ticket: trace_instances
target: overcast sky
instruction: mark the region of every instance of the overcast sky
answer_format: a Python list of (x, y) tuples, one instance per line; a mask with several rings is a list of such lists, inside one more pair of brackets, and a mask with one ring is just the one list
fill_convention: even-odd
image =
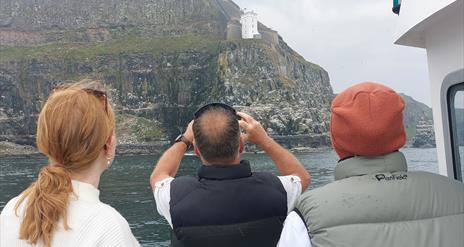
[(356, 1), (336, 0), (233, 0), (242, 7), (255, 10), (258, 14), (259, 21), (278, 32), (290, 46), (309, 61), (320, 65), (328, 71), (334, 91), (339, 92), (353, 84), (367, 80), (381, 82), (430, 106), (430, 90), (425, 50), (416, 48), (394, 45), (397, 30), (398, 18), (391, 10), (392, 6), (392, 0), (360, 0)]

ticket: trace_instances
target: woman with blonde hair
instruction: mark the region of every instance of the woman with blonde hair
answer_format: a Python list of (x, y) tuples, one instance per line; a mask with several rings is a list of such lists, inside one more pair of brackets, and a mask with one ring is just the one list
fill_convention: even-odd
[(115, 133), (115, 119), (114, 112), (100, 83), (87, 80), (59, 87), (53, 91), (44, 105), (39, 115), (37, 129), (37, 145), (40, 151), (49, 158), (49, 164), (42, 168), (36, 181), (18, 196), (9, 201), (0, 215), (0, 246), (4, 247), (27, 246), (65, 247), (82, 246), (88, 247), (97, 246), (125, 247), (140, 246), (131, 231), (127, 222), (116, 210), (100, 201), (98, 187), (101, 174), (109, 168), (114, 158), (116, 142)]

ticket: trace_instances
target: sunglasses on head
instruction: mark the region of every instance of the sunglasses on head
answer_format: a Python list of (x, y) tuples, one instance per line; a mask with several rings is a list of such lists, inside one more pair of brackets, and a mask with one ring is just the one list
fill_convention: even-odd
[(226, 104), (222, 103), (209, 103), (211, 104), (207, 104), (199, 108), (194, 114), (194, 119), (198, 119), (201, 115), (210, 110), (213, 108), (221, 108), (229, 112), (233, 115), (237, 117), (238, 120), (242, 119), (240, 118), (242, 117), (238, 116), (236, 110), (232, 107)]
[[(79, 90), (81, 90), (96, 97), (97, 98), (104, 101), (105, 112), (108, 113), (108, 101), (106, 92), (104, 91), (99, 90), (90, 88), (83, 88)], [(62, 84), (57, 86), (52, 90), (55, 91), (63, 90), (69, 88), (70, 88), (71, 85), (69, 84)]]
[(82, 89), (82, 90), (89, 94), (91, 94), (100, 99), (104, 101), (105, 112), (108, 113), (108, 101), (106, 92), (94, 89), (86, 88)]

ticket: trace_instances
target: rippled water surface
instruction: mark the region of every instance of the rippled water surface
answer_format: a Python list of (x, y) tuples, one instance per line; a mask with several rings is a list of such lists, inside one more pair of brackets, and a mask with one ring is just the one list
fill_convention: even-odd
[[(114, 207), (128, 220), (134, 234), (143, 246), (169, 246), (169, 225), (156, 211), (153, 197), (148, 181), (155, 162), (159, 156), (132, 156), (130, 157), (118, 157), (112, 166), (102, 177), (100, 187), (102, 201)], [(35, 157), (0, 158), (0, 211), (8, 201), (8, 200), (17, 195), (29, 185), (35, 178), (40, 167), (47, 162), (45, 158)], [(313, 180), (312, 188), (321, 186), (333, 180), (333, 170), (337, 161), (336, 155), (332, 152), (325, 152), (321, 153), (297, 154), (297, 156), (311, 173)], [(423, 170), (437, 173), (436, 149), (404, 149), (410, 170)], [(252, 167), (255, 171), (268, 171), (276, 174), (276, 170), (269, 158), (263, 154), (247, 154), (242, 158), (250, 160)], [(183, 161), (178, 175), (195, 174), (200, 162), (195, 156), (186, 156)]]

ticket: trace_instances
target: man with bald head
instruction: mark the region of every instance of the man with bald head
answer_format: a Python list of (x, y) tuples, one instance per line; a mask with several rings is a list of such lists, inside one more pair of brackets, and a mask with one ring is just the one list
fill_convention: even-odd
[[(237, 112), (230, 106), (219, 103), (214, 103), (203, 106), (196, 112), (185, 133), (177, 138), (175, 142), (160, 158), (150, 178), (158, 212), (165, 217), (172, 229), (171, 236), (171, 246), (276, 246), (287, 213), (293, 210), (296, 199), (309, 186), (310, 178), (308, 173), (297, 159), (268, 136), (262, 125), (246, 113)], [(249, 162), (240, 158), (247, 140), (259, 147), (270, 157), (280, 174), (279, 176), (264, 172), (252, 172)], [(198, 170), (197, 176), (183, 176), (174, 178), (180, 165), (183, 155), (193, 143), (195, 153), (203, 164)]]

